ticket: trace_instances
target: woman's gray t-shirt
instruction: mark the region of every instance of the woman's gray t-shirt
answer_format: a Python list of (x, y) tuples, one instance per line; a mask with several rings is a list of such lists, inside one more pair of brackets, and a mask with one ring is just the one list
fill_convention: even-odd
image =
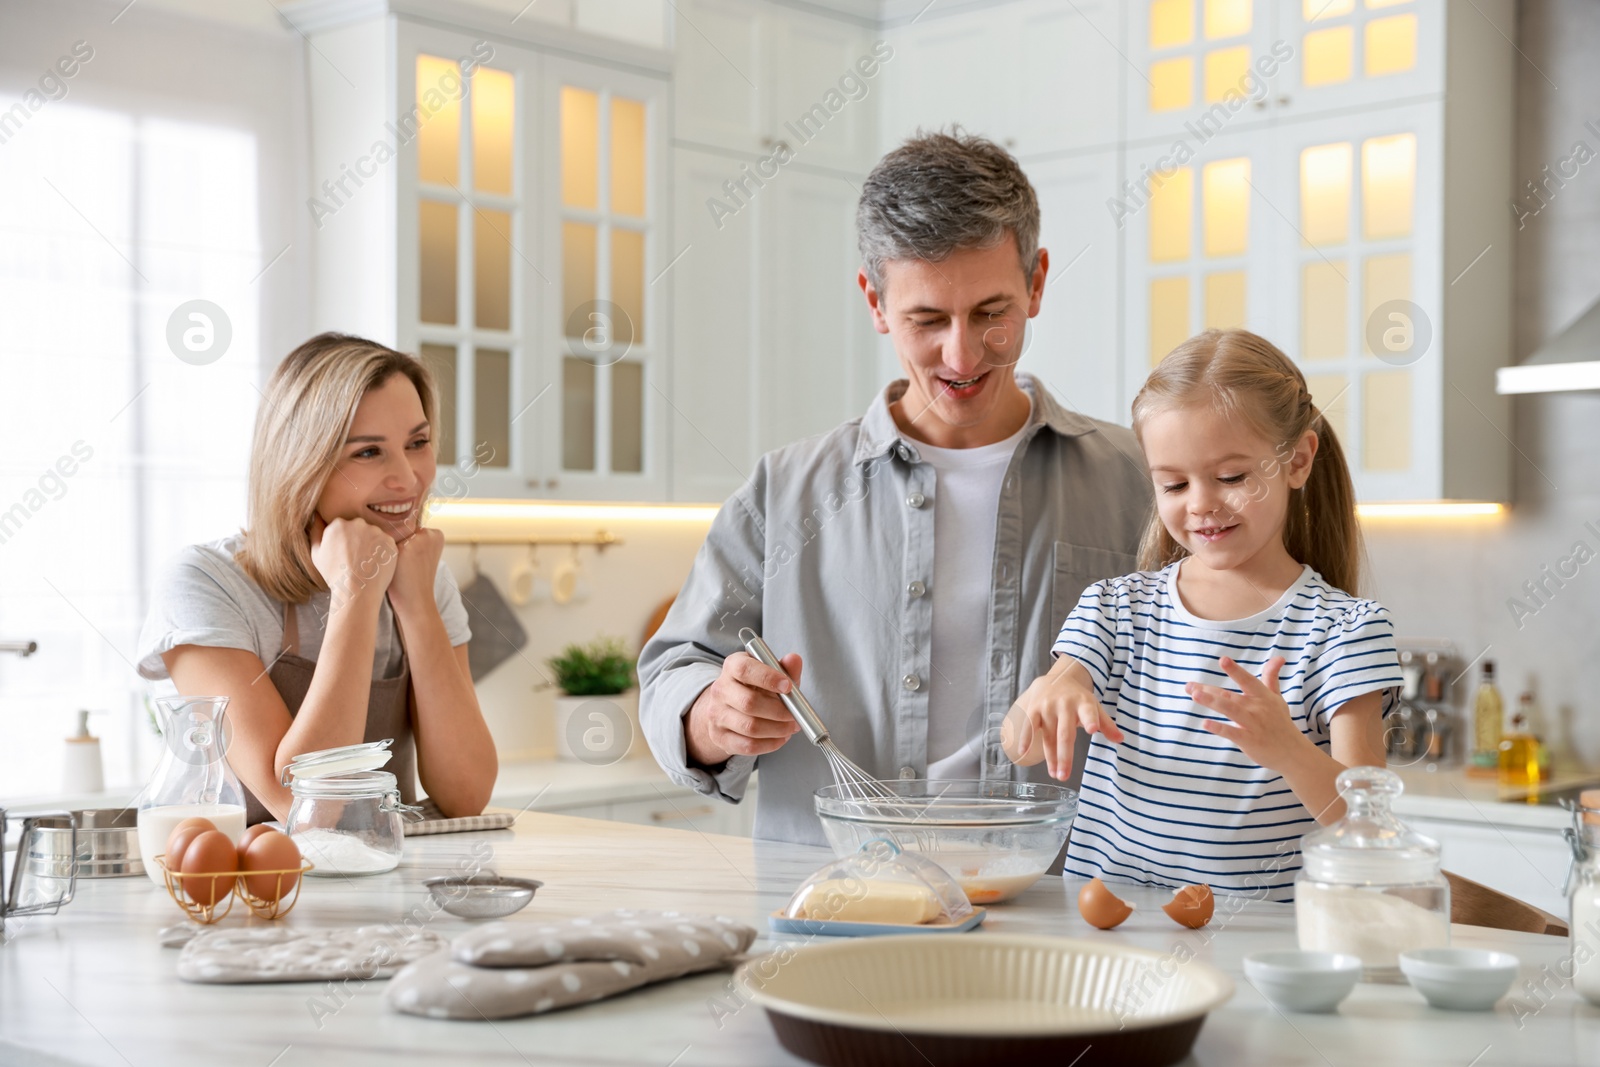
[[(253, 652), (268, 666), (283, 652), (283, 604), (274, 600), (249, 577), (234, 557), (245, 541), (241, 533), (217, 541), (183, 548), (169, 565), (157, 587), (151, 609), (139, 636), (137, 670), (143, 678), (171, 683), (161, 654), (181, 645), (234, 648)], [(434, 584), (436, 602), (452, 647), (470, 641), (469, 619), (453, 576), (441, 560)], [(298, 655), (316, 661), (326, 630), (331, 594), (323, 590), (295, 609), (299, 640)], [(398, 670), (402, 651), (390, 603), (385, 597), (380, 604), (372, 678), (390, 677)]]

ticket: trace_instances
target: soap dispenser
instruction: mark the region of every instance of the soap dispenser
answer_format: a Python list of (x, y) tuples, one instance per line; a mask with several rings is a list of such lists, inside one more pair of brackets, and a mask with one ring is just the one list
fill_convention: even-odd
[(74, 795), (98, 793), (104, 791), (103, 765), (99, 738), (89, 734), (88, 718), (91, 712), (87, 709), (78, 709), (77, 714), (77, 729), (75, 734), (66, 738), (63, 767), (62, 792), (70, 796)]

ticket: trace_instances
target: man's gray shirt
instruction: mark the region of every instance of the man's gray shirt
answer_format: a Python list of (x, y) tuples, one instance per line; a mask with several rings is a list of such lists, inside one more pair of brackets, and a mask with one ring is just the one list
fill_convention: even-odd
[[(675, 604), (639, 659), (641, 725), (657, 760), (672, 779), (703, 794), (740, 801), (754, 767), (761, 767), (755, 836), (814, 844), (826, 843), (812, 803), (815, 789), (833, 782), (825, 757), (798, 732), (779, 750), (758, 758), (736, 755), (715, 772), (688, 764), (683, 719), (698, 696), (718, 677), (725, 657), (742, 649), (736, 635), (745, 626), (762, 634), (777, 656), (798, 652), (803, 658), (801, 685), (842, 752), (878, 778), (926, 775), (928, 692), (940, 666), (930, 662), (934, 549), (935, 469), (919, 458), (917, 442), (901, 433), (888, 408), (907, 388), (900, 380), (878, 397), (863, 417), (763, 456), (749, 480), (720, 509)], [(1018, 373), (1017, 382), (1033, 399), (1032, 415), (1002, 482), (993, 560), (971, 562), (990, 571), (992, 591), (986, 621), (987, 668), (970, 728), (987, 778), (1049, 780), (1044, 767), (1014, 768), (998, 750), (998, 723), (1026, 685), (1050, 668), (1050, 647), (1086, 585), (1135, 570), (1137, 546), (1151, 507), (1150, 481), (1131, 431), (1066, 410), (1030, 375)]]

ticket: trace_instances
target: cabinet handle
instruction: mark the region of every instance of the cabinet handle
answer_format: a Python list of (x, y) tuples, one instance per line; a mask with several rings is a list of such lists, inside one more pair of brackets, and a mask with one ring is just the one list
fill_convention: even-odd
[(1277, 99), (1277, 105), (1281, 107), (1288, 106), (1291, 102), (1291, 97), (1287, 95), (1280, 95)]
[(670, 811), (657, 810), (650, 813), (651, 820), (657, 823), (682, 820), (711, 815), (713, 810), (710, 805), (703, 805), (684, 811), (674, 809)]
[(558, 487), (559, 483), (558, 479), (554, 478), (548, 478), (545, 482), (545, 487), (548, 489), (554, 489)]

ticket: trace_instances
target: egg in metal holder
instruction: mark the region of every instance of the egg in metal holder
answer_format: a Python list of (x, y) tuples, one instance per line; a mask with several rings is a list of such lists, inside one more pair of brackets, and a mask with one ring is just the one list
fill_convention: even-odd
[[(275, 900), (270, 900), (249, 891), (240, 872), (194, 872), (184, 873), (172, 870), (167, 864), (165, 853), (153, 858), (161, 869), (168, 893), (192, 921), (205, 925), (214, 924), (230, 913), (235, 896), (242, 899), (255, 917), (270, 920), (285, 916), (296, 904), (304, 875), (315, 867), (309, 862), (296, 869), (255, 870), (247, 872), (252, 878), (276, 877), (276, 885), (281, 889), (285, 876), (295, 876), (291, 891)], [(220, 894), (211, 904), (203, 904), (184, 888), (184, 882), (192, 878), (198, 885), (205, 879), (216, 879), (230, 876), (235, 881), (223, 900)]]

